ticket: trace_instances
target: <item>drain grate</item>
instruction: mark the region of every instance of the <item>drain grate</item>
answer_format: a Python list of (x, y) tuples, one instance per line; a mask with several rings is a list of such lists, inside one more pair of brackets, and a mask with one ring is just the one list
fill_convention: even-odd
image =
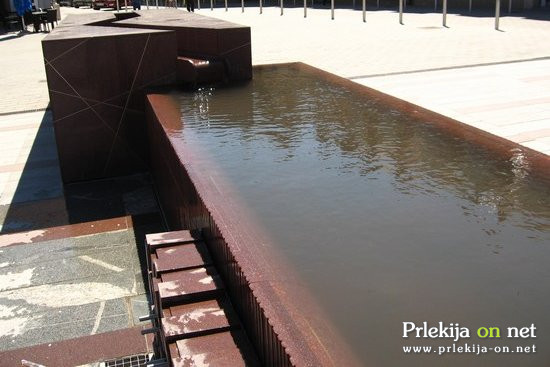
[(152, 354), (139, 354), (141, 355), (136, 355), (102, 362), (99, 366), (102, 367), (146, 367), (148, 362), (151, 360)]

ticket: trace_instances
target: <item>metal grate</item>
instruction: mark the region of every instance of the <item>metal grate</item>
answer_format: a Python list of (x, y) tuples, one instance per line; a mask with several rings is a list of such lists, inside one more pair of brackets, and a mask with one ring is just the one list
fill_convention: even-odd
[(151, 360), (152, 354), (141, 354), (139, 355), (129, 356), (127, 357), (105, 361), (100, 364), (100, 367), (146, 367), (148, 362)]

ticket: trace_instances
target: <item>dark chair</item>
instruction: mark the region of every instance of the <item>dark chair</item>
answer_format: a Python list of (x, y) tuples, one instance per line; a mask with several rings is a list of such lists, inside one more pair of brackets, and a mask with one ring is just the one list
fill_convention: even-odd
[(7, 15), (2, 15), (2, 22), (5, 30), (8, 31), (12, 31), (17, 30), (21, 28), (21, 18), (15, 14), (11, 14)]
[(36, 13), (32, 14), (33, 23), (35, 32), (38, 32), (42, 30), (42, 25), (45, 32), (49, 31), (49, 29), (47, 21), (47, 13), (39, 9), (39, 13), (40, 12), (44, 14), (38, 14)]
[(25, 25), (23, 31), (27, 31), (27, 29), (26, 29), (29, 25), (34, 23), (34, 21), (33, 17), (32, 12), (28, 11), (24, 14), (23, 18)]
[(57, 25), (57, 10), (55, 9), (46, 9), (47, 17), (46, 15), (47, 21), (47, 22), (51, 24), (51, 28), (53, 31), (54, 27), (54, 21)]

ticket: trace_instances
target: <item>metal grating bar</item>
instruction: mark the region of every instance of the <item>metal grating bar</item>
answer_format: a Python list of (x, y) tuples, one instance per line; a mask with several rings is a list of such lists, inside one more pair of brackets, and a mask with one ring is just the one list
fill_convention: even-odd
[(130, 356), (117, 359), (109, 360), (104, 362), (99, 366), (104, 367), (146, 367), (152, 356), (151, 354), (142, 354), (138, 355)]

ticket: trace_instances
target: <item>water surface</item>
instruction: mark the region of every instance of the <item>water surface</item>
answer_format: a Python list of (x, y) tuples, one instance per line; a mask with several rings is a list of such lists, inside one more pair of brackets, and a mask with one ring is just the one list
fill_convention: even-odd
[[(363, 96), (291, 68), (255, 72), (253, 82), (237, 88), (205, 89), (180, 96), (184, 128), (179, 133), (183, 144), (202, 147), (215, 160), (225, 179), (239, 189), (240, 198), (309, 285), (314, 295), (349, 344), (367, 366), (540, 366), (549, 361), (550, 299), (550, 183), (531, 177), (529, 164), (518, 149), (511, 160), (451, 135), (428, 123), (424, 124)], [(493, 346), (537, 345), (535, 354), (484, 354), (408, 355), (403, 352), (403, 345), (453, 345), (449, 339), (402, 339), (402, 325), (404, 321), (458, 323), (471, 329), (472, 337), (455, 343)], [(504, 334), (508, 326), (528, 326), (535, 323), (537, 339), (508, 339)], [(503, 336), (497, 340), (478, 339), (476, 329), (482, 326), (500, 326)]]

